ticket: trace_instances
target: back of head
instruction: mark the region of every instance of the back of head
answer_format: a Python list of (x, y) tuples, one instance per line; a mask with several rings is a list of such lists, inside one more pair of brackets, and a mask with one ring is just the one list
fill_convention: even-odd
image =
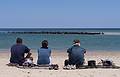
[(16, 41), (16, 43), (22, 43), (22, 39), (21, 38), (17, 38)]
[(75, 43), (73, 44), (80, 43), (80, 40), (76, 39), (72, 42)]
[(43, 40), (42, 43), (42, 48), (48, 48), (48, 41), (47, 40)]

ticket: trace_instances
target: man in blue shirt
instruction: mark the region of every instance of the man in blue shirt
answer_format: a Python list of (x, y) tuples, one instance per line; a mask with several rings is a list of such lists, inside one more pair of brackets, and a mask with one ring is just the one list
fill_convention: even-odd
[(67, 60), (65, 60), (65, 66), (70, 65), (76, 65), (76, 69), (77, 68), (81, 65), (83, 65), (84, 61), (84, 53), (86, 53), (86, 50), (80, 46), (80, 42), (81, 41), (77, 40), (72, 41), (74, 42), (72, 47), (71, 47), (67, 50), (68, 56), (69, 59)]
[(17, 38), (16, 40), (16, 44), (12, 46), (10, 51), (11, 51), (10, 63), (22, 65), (24, 63), (25, 59), (25, 53), (28, 55), (26, 56), (31, 55), (30, 50), (28, 47), (22, 44), (22, 39), (21, 38)]

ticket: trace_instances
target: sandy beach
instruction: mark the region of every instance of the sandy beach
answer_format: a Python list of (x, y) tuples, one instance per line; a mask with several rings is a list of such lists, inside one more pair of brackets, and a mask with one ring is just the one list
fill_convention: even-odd
[[(58, 64), (59, 66), (59, 70), (55, 70), (39, 69), (21, 69), (14, 67), (10, 67), (6, 66), (7, 62), (8, 64), (9, 62), (10, 53), (6, 52), (2, 52), (1, 50), (0, 54), (0, 77), (119, 77), (120, 69), (104, 69), (100, 68), (94, 69), (84, 69), (68, 70), (64, 70), (62, 69), (63, 67), (64, 60), (67, 59), (67, 53), (65, 52), (57, 52), (55, 49), (52, 53), (52, 63), (54, 64)], [(98, 64), (99, 61), (100, 63), (100, 59), (109, 59), (113, 61), (116, 65), (120, 66), (120, 52), (109, 52), (103, 51), (105, 52), (87, 52), (85, 56), (85, 64), (87, 64), (87, 61), (90, 60), (96, 60)], [(34, 52), (33, 55), (34, 61), (36, 64), (37, 57), (37, 53)]]

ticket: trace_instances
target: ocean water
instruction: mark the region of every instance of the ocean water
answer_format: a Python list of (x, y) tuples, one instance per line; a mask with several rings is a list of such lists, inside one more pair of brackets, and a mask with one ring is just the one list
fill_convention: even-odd
[[(0, 29), (0, 50), (3, 50), (10, 49), (10, 48), (14, 43), (15, 45), (15, 41), (17, 37), (21, 37), (23, 39), (23, 43), (29, 47), (29, 48), (34, 49), (39, 49), (37, 48), (41, 47), (41, 41), (44, 40), (48, 40), (49, 44), (49, 47), (54, 50), (58, 50), (61, 51), (65, 50), (66, 51), (71, 45), (72, 47), (72, 43), (74, 39), (80, 39), (81, 45), (84, 48), (88, 51), (118, 51), (119, 53), (120, 49), (120, 29), (114, 29), (116, 28), (112, 29), (113, 28), (107, 29), (94, 28), (89, 29), (85, 28), (84, 29), (74, 28), (75, 29), (69, 28), (64, 29), (62, 28), (56, 28), (58, 29), (52, 28), (46, 28), (48, 29), (44, 28), (40, 29), (30, 28), (31, 29), (27, 28), (11, 28), (3, 29), (4, 28)], [(10, 32), (48, 32), (46, 31), (51, 32), (102, 32), (105, 34), (101, 35), (89, 35), (73, 34), (17, 34), (7, 33)]]

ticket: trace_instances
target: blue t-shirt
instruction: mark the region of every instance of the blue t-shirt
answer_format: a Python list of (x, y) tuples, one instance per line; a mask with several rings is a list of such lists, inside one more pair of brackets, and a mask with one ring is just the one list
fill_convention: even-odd
[(46, 48), (39, 48), (38, 51), (38, 57), (37, 64), (49, 64), (50, 62), (51, 50), (52, 49)]
[(70, 64), (74, 64), (72, 65), (78, 64), (82, 64), (84, 61), (84, 53), (87, 51), (85, 49), (77, 45), (75, 45), (73, 46), (67, 50), (69, 58)]
[(10, 62), (12, 63), (16, 63), (21, 65), (24, 61), (24, 56), (26, 52), (27, 54), (30, 50), (27, 46), (20, 44), (16, 44), (12, 46), (11, 49), (11, 53)]

